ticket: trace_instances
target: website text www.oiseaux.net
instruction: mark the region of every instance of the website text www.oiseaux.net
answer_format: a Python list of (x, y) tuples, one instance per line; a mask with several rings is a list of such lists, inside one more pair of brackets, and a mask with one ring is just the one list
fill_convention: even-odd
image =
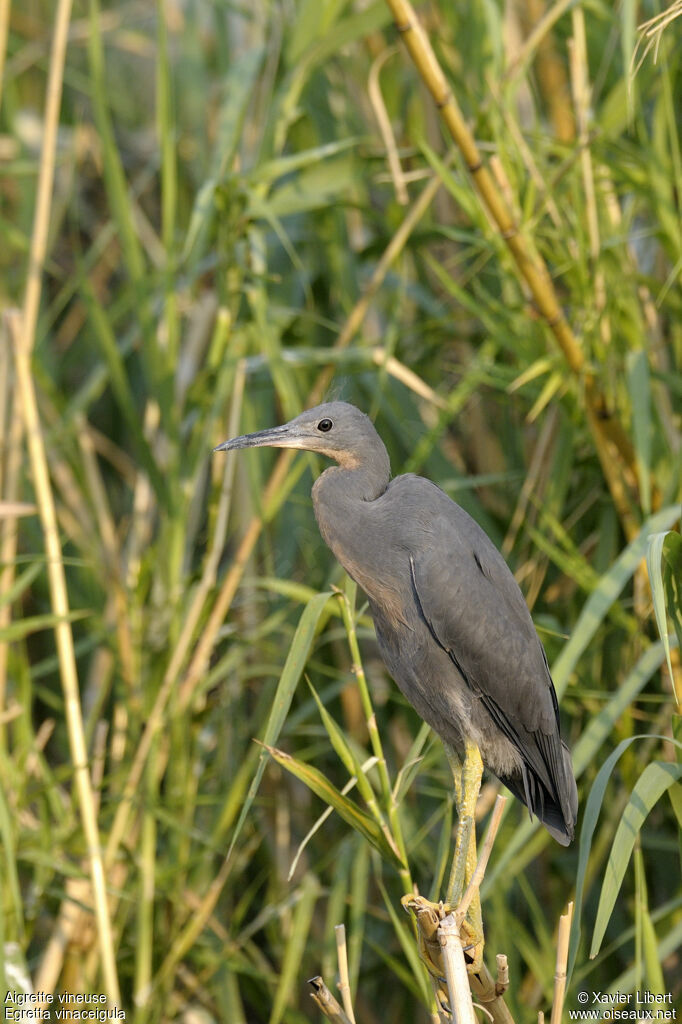
[(579, 1008), (566, 1008), (569, 1021), (675, 1021), (679, 1019), (677, 1010), (672, 1006), (672, 993), (655, 993), (645, 989), (633, 993), (589, 991), (585, 990), (579, 992), (577, 996)]

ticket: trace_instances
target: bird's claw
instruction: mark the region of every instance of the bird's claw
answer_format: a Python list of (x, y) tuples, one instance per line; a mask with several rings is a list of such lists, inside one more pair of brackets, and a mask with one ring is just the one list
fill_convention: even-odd
[[(429, 973), (439, 983), (444, 981), (444, 969), (441, 949), (437, 934), (440, 923), (448, 914), (457, 912), (449, 903), (441, 901), (435, 903), (421, 896), (410, 893), (402, 897), (401, 904), (406, 911), (414, 914), (418, 929), (418, 942), (419, 954)], [(468, 922), (466, 918), (460, 921), (458, 916), (460, 936), (468, 972), (477, 973), (481, 970), (484, 940), (482, 934)]]
[(465, 918), (460, 924), (460, 938), (465, 956), (465, 960), (468, 972), (476, 975), (481, 970), (483, 959), (484, 938), (482, 933), (476, 928), (471, 925), (469, 921)]

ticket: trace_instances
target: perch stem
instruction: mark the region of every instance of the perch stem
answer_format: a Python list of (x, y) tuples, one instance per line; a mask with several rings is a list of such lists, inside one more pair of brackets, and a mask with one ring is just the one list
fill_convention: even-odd
[(560, 1024), (561, 1020), (565, 996), (567, 976), (567, 966), (570, 934), (573, 909), (573, 903), (569, 901), (566, 914), (562, 915), (559, 922), (553, 1002), (550, 1024)]
[(333, 1024), (352, 1024), (348, 1017), (324, 982), (322, 976), (317, 976), (307, 981), (312, 989), (310, 995), (327, 1019), (333, 1022)]
[(476, 1024), (467, 970), (459, 930), (459, 922), (457, 916), (452, 913), (443, 918), (438, 930), (438, 936), (444, 963), (450, 1006), (455, 1024)]

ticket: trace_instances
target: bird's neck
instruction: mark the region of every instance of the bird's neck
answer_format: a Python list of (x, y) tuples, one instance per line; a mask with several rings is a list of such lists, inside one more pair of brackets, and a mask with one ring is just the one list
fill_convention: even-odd
[(386, 456), (385, 464), (380, 467), (366, 465), (364, 463), (333, 466), (324, 471), (313, 486), (313, 498), (322, 498), (328, 506), (334, 505), (340, 509), (345, 508), (347, 501), (372, 502), (386, 491), (390, 477), (390, 467)]
[(391, 518), (383, 497), (389, 485), (390, 469), (387, 455), (384, 448), (385, 459), (380, 462), (374, 459), (368, 468), (334, 467), (325, 471), (318, 479), (313, 488), (313, 503), (318, 524), (322, 537), (346, 571), (364, 590), (373, 606), (381, 609), (385, 617), (392, 621), (406, 623), (401, 596), (401, 579), (396, 576), (395, 565), (390, 556), (392, 540), (390, 528)]
[(360, 464), (351, 468), (347, 466), (335, 466), (322, 473), (313, 486), (312, 493), (315, 514), (322, 537), (347, 570), (351, 571), (347, 561), (347, 551), (354, 546), (353, 540), (369, 529), (372, 518), (371, 504), (384, 493), (388, 485), (390, 476), (390, 467), (387, 454), (380, 467), (375, 463), (371, 466)]

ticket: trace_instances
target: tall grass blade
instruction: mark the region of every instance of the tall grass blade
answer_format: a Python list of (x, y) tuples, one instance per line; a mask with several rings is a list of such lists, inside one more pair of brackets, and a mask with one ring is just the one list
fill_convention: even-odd
[(403, 955), (409, 966), (415, 979), (425, 1006), (430, 1006), (432, 999), (427, 980), (427, 974), (425, 966), (419, 956), (412, 929), (409, 925), (407, 916), (399, 917), (398, 912), (384, 885), (380, 882), (380, 888), (386, 909), (390, 917), (395, 933), (399, 940)]
[(91, 93), (97, 127), (102, 146), (104, 174), (110, 202), (113, 210), (129, 273), (133, 281), (141, 283), (146, 270), (144, 255), (135, 226), (128, 194), (128, 187), (116, 141), (109, 110), (104, 55), (100, 25), (101, 14), (98, 0), (90, 0), (89, 9), (88, 53), (90, 65)]
[(592, 716), (572, 751), (574, 770), (576, 778), (580, 777), (594, 760), (604, 743), (623, 714), (637, 697), (660, 666), (665, 656), (665, 651), (662, 641), (651, 645), (642, 655), (623, 681), (619, 685), (608, 701), (596, 715)]
[(591, 641), (612, 605), (646, 553), (649, 534), (653, 531), (669, 528), (679, 516), (679, 507), (669, 506), (654, 514), (646, 522), (635, 539), (627, 545), (611, 567), (603, 576), (596, 588), (588, 599), (573, 629), (571, 637), (552, 666), (552, 674), (558, 695), (562, 694), (576, 663)]
[(675, 679), (672, 666), (670, 646), (663, 575), (662, 557), (663, 548), (668, 532), (657, 532), (649, 537), (646, 556), (647, 567), (652, 594), (653, 606), (658, 630), (663, 644), (669, 672), (673, 685)]
[(0, 642), (13, 642), (46, 629), (53, 629), (60, 623), (77, 621), (92, 615), (91, 611), (81, 609), (71, 611), (63, 616), (48, 614), (28, 617), (14, 621), (7, 626), (0, 628)]
[(316, 768), (298, 760), (283, 751), (267, 746), (267, 750), (274, 760), (306, 785), (329, 806), (333, 807), (342, 818), (380, 852), (384, 860), (400, 870), (404, 865), (395, 845), (390, 843), (385, 833), (377, 823), (356, 804), (345, 796)]
[[(307, 873), (300, 888), (300, 897), (296, 906), (288, 936), (268, 1024), (280, 1024), (285, 1014), (291, 996), (300, 981), (300, 972), (315, 906), (320, 893), (320, 888), (317, 877)], [(307, 970), (308, 975), (313, 968), (312, 963)]]
[[(576, 875), (575, 912), (572, 924), (569, 955), (569, 978), (574, 967), (581, 935), (581, 912), (587, 866), (593, 842), (594, 834), (607, 787), (616, 764), (630, 744), (652, 738), (647, 734), (637, 734), (621, 741), (608, 757), (600, 769), (592, 785), (585, 807), (580, 835), (578, 867)], [(669, 785), (673, 785), (674, 779), (669, 778)], [(661, 740), (666, 738), (658, 735)]]
[(636, 783), (615, 835), (606, 869), (596, 917), (590, 953), (591, 959), (598, 953), (619, 892), (635, 841), (646, 817), (664, 792), (682, 777), (682, 765), (655, 762), (646, 766)]
[(198, 189), (191, 214), (180, 261), (193, 267), (204, 252), (206, 240), (216, 211), (214, 199), (216, 189), (227, 176), (240, 140), (240, 136), (255, 83), (263, 61), (264, 51), (262, 47), (252, 47), (234, 60), (221, 86), (221, 102), (215, 143), (208, 176)]
[(312, 693), (327, 733), (334, 749), (350, 775), (356, 778), (358, 789), (377, 822), (385, 827), (385, 823), (377, 805), (374, 793), (363, 769), (363, 764), (355, 754), (351, 745), (347, 740), (343, 732), (323, 705), (313, 685), (308, 681)]
[(682, 537), (679, 533), (672, 531), (666, 535), (663, 544), (662, 554), (665, 565), (663, 577), (667, 603), (667, 611), (672, 619), (680, 647), (682, 647)]
[(644, 988), (652, 993), (664, 996), (666, 992), (661, 965), (658, 956), (658, 943), (654, 923), (650, 914), (643, 854), (641, 848), (637, 843), (634, 850), (635, 878), (635, 896), (637, 903), (635, 915), (639, 933), (636, 939), (636, 946), (641, 948), (644, 967), (644, 984), (639, 983), (638, 988), (639, 992)]
[[(330, 598), (334, 596), (331, 591), (315, 595), (305, 606), (291, 644), (274, 698), (272, 708), (261, 739), (265, 748), (270, 747), (277, 740), (287, 715), (296, 687), (304, 669), (320, 619)], [(261, 754), (255, 774), (248, 791), (233, 833), (227, 856), (229, 859), (251, 808), (260, 784), (267, 761), (267, 754), (265, 749)]]
[(141, 419), (133, 398), (130, 376), (127, 371), (109, 320), (95, 296), (90, 292), (88, 299), (89, 309), (95, 337), (109, 370), (109, 381), (123, 417), (133, 437), (137, 455), (148, 476), (161, 504), (167, 509), (171, 509), (171, 495), (166, 480), (162, 474), (141, 427)]
[(627, 364), (628, 387), (630, 392), (632, 411), (632, 426), (634, 437), (635, 456), (638, 474), (640, 499), (643, 513), (648, 516), (651, 511), (651, 478), (652, 430), (651, 386), (647, 353), (642, 349), (628, 353)]
[[(5, 882), (3, 896), (4, 906), (0, 907), (3, 926), (2, 930), (4, 942), (10, 938), (24, 941), (24, 919), (23, 904), (16, 857), (16, 848), (9, 805), (6, 798), (3, 784), (0, 782), (0, 836), (2, 840), (3, 878)], [(0, 960), (4, 959), (0, 948)]]

